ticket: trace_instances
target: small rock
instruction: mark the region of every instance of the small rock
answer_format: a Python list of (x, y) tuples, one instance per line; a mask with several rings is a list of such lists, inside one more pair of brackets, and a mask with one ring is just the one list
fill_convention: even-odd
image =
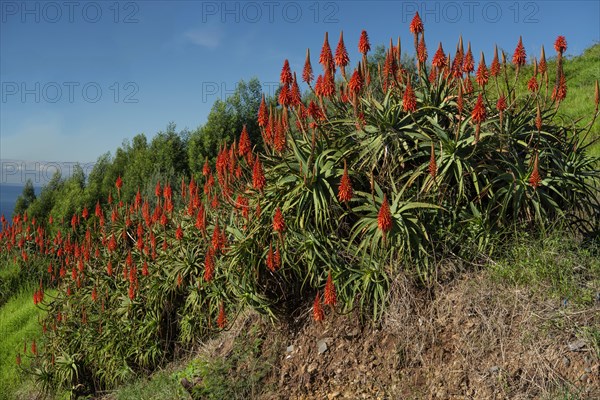
[(318, 354), (322, 354), (328, 350), (328, 347), (326, 341), (322, 339), (317, 342)]
[(288, 353), (290, 353), (294, 351), (295, 350), (295, 346), (293, 345), (289, 345), (291, 346), (287, 346), (286, 351)]
[(571, 363), (569, 358), (565, 356), (564, 356), (562, 360), (563, 366), (565, 367), (569, 367)]
[(498, 366), (491, 366), (493, 367), (489, 368), (489, 372), (493, 374), (498, 372), (500, 369), (500, 367)]
[(586, 383), (588, 381), (589, 377), (587, 373), (583, 374), (580, 378), (580, 381), (584, 383)]
[(334, 399), (340, 396), (341, 393), (339, 392), (334, 392), (329, 394), (328, 393), (327, 398), (330, 400)]
[(590, 367), (587, 367), (583, 370), (587, 373), (591, 373), (592, 371)]
[(586, 344), (585, 341), (580, 339), (580, 340), (575, 341), (568, 344), (568, 347), (570, 351), (578, 351), (582, 349)]

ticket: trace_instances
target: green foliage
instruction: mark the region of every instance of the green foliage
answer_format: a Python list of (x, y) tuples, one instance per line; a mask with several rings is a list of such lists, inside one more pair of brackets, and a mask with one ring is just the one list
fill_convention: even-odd
[[(30, 348), (31, 340), (35, 339), (39, 340), (41, 336), (38, 320), (43, 314), (42, 310), (34, 306), (31, 300), (31, 294), (35, 288), (27, 286), (14, 293), (11, 299), (0, 307), (0, 342), (0, 388), (0, 399), (7, 400), (14, 398), (16, 391), (24, 386), (34, 392), (34, 386), (30, 376), (21, 374), (16, 362), (17, 354), (20, 354), (24, 367), (33, 361)], [(27, 350), (26, 354), (23, 353), (24, 344)]]
[(600, 251), (598, 244), (590, 243), (586, 246), (582, 246), (580, 240), (576, 239), (565, 229), (553, 228), (549, 232), (536, 235), (524, 232), (519, 233), (505, 246), (506, 256), (499, 261), (490, 265), (493, 275), (497, 278), (518, 285), (526, 285), (542, 291), (546, 294), (568, 303), (594, 304), (596, 300), (595, 296), (600, 292)]
[(35, 191), (32, 181), (28, 179), (24, 187), (21, 195), (17, 198), (14, 209), (13, 214), (17, 215), (21, 214), (26, 211), (31, 204), (35, 202), (36, 198)]
[[(254, 122), (261, 97), (257, 80), (239, 84), (232, 98), (215, 103), (206, 125), (194, 132), (176, 132), (173, 123), (148, 142), (142, 134), (120, 147), (111, 161), (104, 155), (87, 184), (80, 169), (63, 182), (58, 176), (51, 210), (56, 222), (17, 218), (0, 242), (2, 251), (23, 269), (35, 268), (45, 284), (56, 286), (56, 294), (42, 303), (46, 310), (44, 348), (29, 369), (46, 388), (61, 388), (75, 395), (91, 395), (162, 367), (177, 354), (178, 347), (200, 341), (229, 326), (242, 308), (249, 307), (272, 318), (286, 318), (315, 297), (314, 319), (320, 319), (319, 302), (328, 302), (327, 312), (359, 310), (377, 322), (387, 304), (390, 284), (402, 271), (426, 287), (435, 285), (435, 258), (452, 253), (472, 260), (500, 240), (521, 232), (543, 231), (560, 219), (589, 235), (599, 232), (598, 159), (589, 156), (585, 128), (562, 124), (557, 112), (561, 104), (543, 91), (522, 91), (508, 79), (514, 68), (504, 63), (501, 74), (483, 87), (461, 68), (432, 68), (421, 63), (412, 75), (398, 65), (399, 51), (392, 46), (383, 57), (383, 65), (363, 65), (361, 74), (377, 73), (369, 84), (351, 87), (342, 79), (336, 84), (330, 70), (306, 98), (308, 105), (280, 95), (258, 122)], [(220, 398), (242, 393), (248, 397), (269, 369), (253, 366), (238, 387), (229, 380), (229, 370), (246, 368), (246, 354), (236, 352), (227, 360), (196, 365), (203, 382), (196, 395)], [(577, 279), (570, 262), (555, 264), (537, 254), (530, 268), (500, 269), (510, 279), (549, 282), (562, 295), (589, 302), (589, 292), (573, 292)], [(250, 148), (240, 145), (237, 137), (245, 124), (252, 137)], [(496, 106), (498, 93), (506, 93), (507, 108), (500, 112)], [(91, 192), (108, 196), (94, 201)], [(260, 343), (252, 343), (251, 352), (259, 351)]]
[(275, 354), (264, 354), (262, 350), (265, 332), (261, 335), (256, 334), (260, 328), (254, 324), (249, 331), (240, 333), (235, 339), (230, 352), (226, 355), (209, 357), (202, 356), (193, 360), (184, 371), (176, 374), (178, 380), (184, 378), (191, 382), (197, 382), (192, 391), (192, 399), (240, 399), (255, 398), (266, 390), (261, 381), (268, 375), (275, 360)]

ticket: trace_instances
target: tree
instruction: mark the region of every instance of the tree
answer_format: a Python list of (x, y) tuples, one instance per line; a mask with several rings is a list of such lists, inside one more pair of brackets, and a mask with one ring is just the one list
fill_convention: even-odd
[(234, 139), (238, 140), (244, 125), (246, 125), (252, 144), (261, 147), (261, 138), (257, 123), (257, 115), (261, 99), (261, 86), (258, 78), (253, 78), (246, 83), (242, 80), (237, 85), (233, 94), (224, 100), (218, 100), (214, 103), (208, 116), (206, 124), (200, 127), (190, 134), (188, 146), (188, 162), (190, 171), (195, 175), (200, 175), (205, 160), (208, 156), (209, 162), (214, 162), (221, 144), (227, 142), (231, 143)]
[(35, 190), (32, 183), (31, 179), (28, 179), (24, 187), (21, 195), (17, 199), (14, 209), (13, 214), (16, 215), (24, 213), (28, 208), (36, 199)]

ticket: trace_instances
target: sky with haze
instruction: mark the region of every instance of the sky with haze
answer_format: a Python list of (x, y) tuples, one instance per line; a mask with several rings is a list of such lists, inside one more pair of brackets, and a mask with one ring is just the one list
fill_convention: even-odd
[(600, 41), (600, 1), (583, 1), (246, 1), (12, 1), (0, 0), (0, 160), (56, 161), (90, 163), (109, 150), (113, 154), (123, 140), (144, 132), (149, 139), (173, 120), (179, 129), (193, 130), (204, 123), (214, 100), (226, 98), (239, 80), (260, 79), (265, 93), (274, 93), (284, 59), (289, 59), (292, 70), (301, 73), (307, 48), (311, 49), (313, 68), (318, 71), (318, 58), (325, 31), (329, 32), (330, 44), (334, 51), (342, 30), (352, 66), (358, 61), (357, 45), (361, 30), (367, 30), (373, 48), (401, 36), (403, 52), (413, 53), (409, 24), (415, 12), (419, 10), (425, 27), (425, 36), (430, 58), (441, 41), (445, 50), (453, 54), (459, 35), (471, 43), (476, 62), (482, 50), (490, 64), (495, 43), (511, 56), (521, 34), (528, 59), (539, 56), (540, 46), (544, 45), (548, 56), (554, 56), (553, 44), (557, 35), (565, 35), (568, 44), (567, 55), (577, 55)]

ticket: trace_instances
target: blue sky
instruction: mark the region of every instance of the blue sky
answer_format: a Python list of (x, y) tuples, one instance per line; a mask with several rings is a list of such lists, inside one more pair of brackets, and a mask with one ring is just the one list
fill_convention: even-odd
[(214, 100), (226, 97), (240, 79), (260, 78), (265, 92), (274, 91), (284, 59), (289, 59), (292, 69), (301, 72), (307, 46), (311, 49), (313, 67), (317, 65), (324, 34), (327, 30), (334, 50), (341, 30), (353, 64), (358, 60), (356, 47), (361, 30), (367, 29), (372, 46), (389, 43), (390, 37), (401, 38), (404, 52), (412, 53), (412, 39), (408, 27), (415, 10), (419, 11), (424, 22), (430, 57), (441, 40), (446, 51), (453, 51), (460, 33), (471, 45), (477, 61), (481, 50), (491, 62), (494, 43), (511, 55), (521, 34), (529, 58), (538, 55), (542, 44), (550, 56), (554, 54), (552, 45), (557, 35), (565, 35), (568, 45), (567, 54), (576, 55), (600, 40), (600, 1), (385, 1), (152, 1), (10, 1), (0, 0), (0, 79), (2, 86), (0, 105), (0, 158), (39, 161), (89, 162), (108, 151), (114, 152), (124, 139), (143, 132), (150, 138), (173, 120), (179, 129), (194, 129), (204, 123)]

